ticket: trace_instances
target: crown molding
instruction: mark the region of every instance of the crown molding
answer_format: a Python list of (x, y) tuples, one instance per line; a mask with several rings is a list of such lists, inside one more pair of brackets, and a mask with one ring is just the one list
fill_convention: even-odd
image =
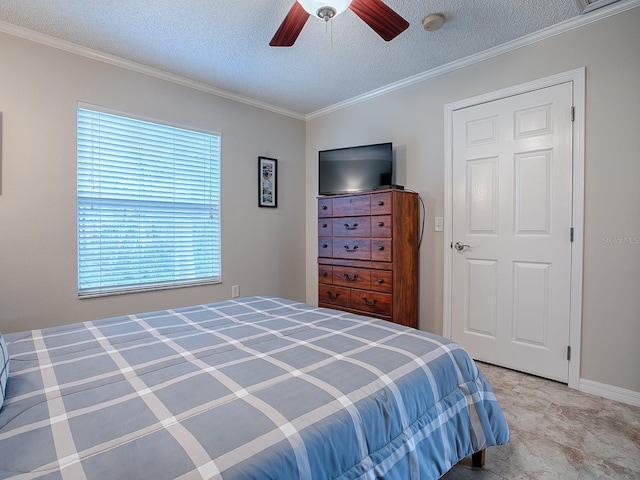
[(200, 82), (193, 80), (158, 69), (150, 67), (112, 55), (104, 53), (60, 39), (5, 22), (0, 21), (0, 32), (5, 33), (71, 53), (126, 69), (132, 71), (214, 95), (262, 109), (301, 120), (305, 120), (305, 115), (263, 102), (255, 99), (237, 94)]
[(365, 101), (454, 71), (492, 58), (572, 30), (640, 6), (640, 0), (624, 0), (619, 2), (570, 19), (555, 25), (481, 52), (410, 77), (383, 87), (316, 111), (306, 115), (304, 120), (310, 120)]

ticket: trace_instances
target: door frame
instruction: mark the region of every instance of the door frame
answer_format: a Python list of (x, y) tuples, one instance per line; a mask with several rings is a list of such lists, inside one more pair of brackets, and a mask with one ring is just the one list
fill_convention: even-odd
[(444, 211), (444, 287), (443, 310), (443, 336), (450, 338), (452, 324), (451, 313), (452, 275), (453, 253), (451, 246), (453, 239), (452, 211), (453, 205), (452, 171), (453, 167), (453, 114), (457, 110), (569, 82), (573, 85), (574, 120), (573, 124), (572, 193), (572, 225), (574, 232), (572, 245), (570, 298), (569, 341), (571, 352), (569, 363), (568, 386), (579, 390), (580, 377), (583, 276), (584, 199), (584, 163), (585, 141), (585, 78), (586, 68), (582, 67), (577, 69), (451, 103), (445, 104), (444, 109), (445, 196)]

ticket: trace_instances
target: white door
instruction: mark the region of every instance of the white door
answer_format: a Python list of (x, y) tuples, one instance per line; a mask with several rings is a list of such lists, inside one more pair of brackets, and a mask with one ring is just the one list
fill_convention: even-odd
[(466, 348), (475, 359), (564, 382), (568, 382), (569, 366), (568, 357), (571, 293), (572, 155), (572, 84), (569, 82), (454, 111), (452, 119), (452, 215), (451, 338)]

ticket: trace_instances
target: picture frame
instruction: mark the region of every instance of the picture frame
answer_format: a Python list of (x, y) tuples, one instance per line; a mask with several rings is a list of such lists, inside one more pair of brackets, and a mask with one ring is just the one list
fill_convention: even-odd
[(259, 156), (258, 159), (258, 193), (259, 207), (266, 207), (277, 208), (277, 159)]

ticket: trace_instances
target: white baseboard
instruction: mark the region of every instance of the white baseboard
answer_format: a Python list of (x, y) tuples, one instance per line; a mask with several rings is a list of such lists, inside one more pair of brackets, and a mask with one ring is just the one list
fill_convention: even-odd
[(580, 379), (579, 386), (579, 391), (603, 397), (609, 399), (640, 407), (640, 392), (633, 391), (610, 385), (600, 383), (584, 379)]

